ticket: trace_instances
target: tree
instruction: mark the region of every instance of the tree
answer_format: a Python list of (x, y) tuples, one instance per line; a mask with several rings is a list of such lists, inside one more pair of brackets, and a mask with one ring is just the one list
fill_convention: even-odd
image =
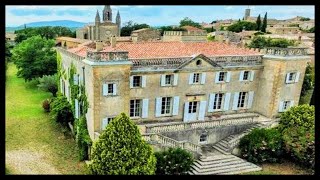
[(261, 30), (262, 32), (266, 32), (267, 24), (267, 12), (266, 12), (264, 17), (263, 22), (261, 26)]
[(45, 75), (41, 78), (39, 78), (39, 86), (38, 84), (39, 89), (43, 90), (44, 91), (52, 93), (53, 97), (56, 97), (56, 94), (58, 90), (57, 83), (58, 79), (56, 74), (52, 75)]
[(314, 88), (314, 71), (310, 64), (308, 63), (307, 67), (306, 68), (304, 79), (302, 86), (301, 95), (299, 96), (304, 96), (308, 91)]
[(302, 17), (301, 16), (300, 21), (309, 21), (311, 19), (306, 17)]
[(168, 150), (160, 152), (156, 152), (155, 154), (157, 161), (157, 165), (156, 174), (159, 175), (181, 175), (188, 174), (186, 173), (190, 170), (192, 163), (193, 165), (194, 160), (191, 153), (183, 149), (179, 148), (173, 149), (175, 148), (169, 148)]
[(241, 32), (243, 29), (244, 27), (246, 31), (247, 30), (256, 30), (257, 28), (257, 24), (252, 22), (245, 21), (242, 21), (235, 23), (227, 27), (228, 32), (229, 31), (236, 32)]
[(91, 155), (91, 163), (89, 166), (90, 171), (94, 174), (105, 175), (151, 175), (155, 173), (156, 163), (156, 159), (154, 155), (151, 147), (143, 140), (138, 128), (130, 119), (126, 114), (122, 113), (110, 122), (109, 123), (104, 131), (100, 135), (98, 140), (93, 143)]
[(257, 18), (256, 25), (257, 23), (257, 29), (255, 30), (260, 31), (261, 29), (261, 22), (260, 13)]
[(5, 60), (6, 62), (10, 62), (12, 54), (10, 50), (10, 46), (7, 42), (7, 40), (5, 40)]
[(18, 77), (21, 77), (25, 79), (25, 81), (29, 81), (35, 78), (41, 77), (44, 75), (54, 75), (57, 71), (56, 52), (53, 48), (55, 44), (54, 40), (47, 40), (38, 36), (34, 36), (22, 42), (13, 48), (12, 53), (12, 58), (18, 69), (18, 74), (17, 72)]
[(68, 127), (68, 123), (71, 122), (72, 124), (74, 120), (73, 113), (71, 108), (71, 104), (68, 101), (66, 97), (61, 95), (53, 99), (53, 100), (50, 104), (50, 110), (51, 110), (50, 114), (53, 119), (57, 122), (61, 123), (64, 127)]
[(191, 26), (199, 28), (202, 28), (202, 26), (198, 23), (191, 20), (190, 18), (186, 17), (180, 21), (180, 27), (187, 26)]
[(134, 25), (132, 21), (130, 21), (126, 23), (125, 26), (124, 25), (121, 29), (121, 36), (130, 36), (132, 32), (132, 31), (145, 28), (150, 28), (150, 26), (146, 24), (140, 24), (134, 23)]
[(276, 39), (266, 38), (262, 36), (255, 36), (252, 40), (249, 45), (250, 48), (259, 48), (261, 49), (267, 47), (278, 47), (285, 48), (289, 46), (293, 46), (295, 41), (293, 40), (289, 40), (282, 38)]

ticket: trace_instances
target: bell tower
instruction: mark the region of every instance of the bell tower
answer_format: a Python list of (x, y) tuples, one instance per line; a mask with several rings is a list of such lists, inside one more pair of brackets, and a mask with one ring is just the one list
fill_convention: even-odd
[(103, 22), (108, 22), (106, 21), (112, 22), (112, 11), (110, 5), (105, 5), (104, 9), (103, 10)]

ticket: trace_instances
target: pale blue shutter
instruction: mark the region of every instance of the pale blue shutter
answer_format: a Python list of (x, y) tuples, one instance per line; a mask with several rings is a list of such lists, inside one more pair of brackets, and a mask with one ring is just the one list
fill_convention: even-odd
[(208, 108), (208, 112), (213, 112), (214, 111), (213, 108), (215, 98), (215, 94), (210, 94), (209, 97), (209, 103)]
[(220, 72), (216, 72), (215, 77), (215, 83), (218, 83), (219, 81), (219, 76)]
[(161, 75), (160, 82), (161, 86), (165, 86), (165, 75)]
[(113, 85), (113, 95), (117, 95), (117, 87), (115, 83)]
[(177, 86), (178, 82), (178, 74), (174, 74), (174, 80), (173, 85), (176, 86)]
[(178, 115), (179, 109), (179, 96), (175, 96), (173, 100), (173, 108), (172, 115)]
[(103, 118), (102, 121), (102, 125), (101, 130), (104, 130), (108, 124), (108, 118)]
[(108, 84), (103, 84), (103, 88), (102, 93), (103, 91), (103, 96), (107, 96), (108, 94)]
[(227, 93), (225, 94), (224, 105), (224, 109), (225, 111), (229, 110), (229, 105), (230, 101), (231, 93)]
[(289, 80), (290, 73), (287, 73), (286, 76), (286, 83), (287, 83), (291, 82)]
[(244, 71), (242, 71), (240, 72), (239, 81), (243, 81), (244, 73)]
[(193, 84), (193, 81), (194, 73), (191, 73), (189, 76), (189, 84)]
[(230, 82), (231, 76), (231, 72), (227, 72), (226, 82)]
[(189, 102), (185, 102), (184, 109), (184, 119), (183, 120), (184, 122), (188, 122), (189, 120), (189, 115), (188, 110), (189, 106)]
[(234, 95), (233, 103), (232, 110), (237, 110), (238, 109), (237, 104), (238, 106), (239, 92), (235, 92)]
[(146, 76), (142, 76), (142, 87), (146, 87)]
[(162, 98), (161, 97), (157, 97), (156, 100), (156, 110), (155, 117), (160, 117), (161, 115), (161, 102)]
[(207, 73), (201, 73), (201, 84), (205, 84), (206, 74)]
[(133, 76), (130, 76), (130, 88), (133, 88)]
[(279, 108), (279, 112), (283, 112), (284, 110), (283, 111), (284, 101), (280, 101)]
[(254, 94), (254, 91), (250, 91), (249, 93), (248, 102), (247, 109), (250, 109), (252, 106)]
[(148, 106), (149, 100), (147, 99), (143, 99), (142, 107), (143, 105), (142, 112), (142, 118), (147, 118), (148, 116)]
[(73, 81), (74, 85), (78, 85), (78, 76), (79, 75), (75, 74), (73, 76), (74, 83)]
[(198, 120), (199, 119), (200, 120), (204, 120), (205, 119), (205, 115), (206, 103), (208, 102), (204, 101), (200, 101), (199, 114)]
[(300, 72), (298, 72), (296, 73), (295, 82), (297, 82), (299, 81)]
[(78, 120), (79, 116), (79, 104), (77, 99), (75, 99), (75, 118), (77, 118)]
[(253, 71), (251, 71), (250, 74), (250, 81), (253, 81), (255, 72)]
[(292, 101), (294, 100), (290, 101), (290, 107), (293, 107), (294, 105), (294, 101)]

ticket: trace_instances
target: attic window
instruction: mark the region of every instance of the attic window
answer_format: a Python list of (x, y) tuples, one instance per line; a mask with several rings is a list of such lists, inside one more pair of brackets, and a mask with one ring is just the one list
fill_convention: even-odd
[(197, 60), (196, 63), (197, 66), (200, 66), (202, 62), (200, 61), (202, 60)]

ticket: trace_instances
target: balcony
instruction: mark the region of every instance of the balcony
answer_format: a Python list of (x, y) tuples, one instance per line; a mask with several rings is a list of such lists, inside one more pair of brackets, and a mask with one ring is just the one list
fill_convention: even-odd
[(101, 52), (87, 51), (86, 59), (90, 61), (97, 62), (114, 61), (128, 61), (128, 52), (124, 51), (120, 51), (106, 52)]
[(265, 55), (278, 56), (286, 57), (297, 56), (307, 56), (307, 50), (308, 48), (295, 47), (285, 48), (271, 47), (267, 47), (269, 48), (265, 48), (263, 51)]

